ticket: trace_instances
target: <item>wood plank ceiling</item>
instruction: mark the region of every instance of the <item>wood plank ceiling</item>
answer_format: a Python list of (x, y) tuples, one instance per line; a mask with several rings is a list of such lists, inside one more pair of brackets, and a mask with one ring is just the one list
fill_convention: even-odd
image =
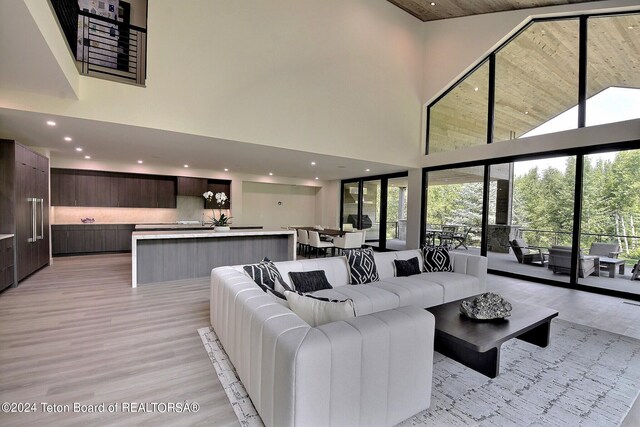
[(391, 3), (411, 14), (424, 22), (429, 21), (451, 18), (497, 12), (522, 9), (587, 2), (599, 0), (432, 0), (387, 0)]

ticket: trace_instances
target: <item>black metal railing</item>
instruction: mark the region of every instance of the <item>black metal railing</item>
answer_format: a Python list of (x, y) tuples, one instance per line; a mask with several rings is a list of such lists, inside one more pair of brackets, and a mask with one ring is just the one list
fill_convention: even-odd
[(50, 0), (52, 4), (71, 50), (82, 74), (99, 77), (103, 77), (117, 81), (143, 85), (146, 78), (146, 29), (113, 19), (103, 17), (80, 10), (75, 0)]

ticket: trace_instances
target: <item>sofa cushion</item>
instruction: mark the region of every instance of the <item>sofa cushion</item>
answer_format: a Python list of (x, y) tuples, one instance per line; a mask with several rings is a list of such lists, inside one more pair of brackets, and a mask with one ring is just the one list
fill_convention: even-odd
[(352, 249), (345, 251), (349, 272), (350, 279), (349, 284), (363, 284), (378, 281), (379, 277), (373, 251), (370, 247), (365, 249)]
[(343, 300), (349, 298), (353, 300), (357, 312), (359, 316), (395, 308), (399, 307), (399, 298), (394, 294), (383, 289), (367, 284), (369, 285), (345, 286), (338, 287), (331, 289), (323, 290), (312, 293), (312, 295), (337, 300)]
[(295, 290), (304, 293), (312, 292), (324, 289), (331, 289), (332, 287), (326, 277), (324, 270), (312, 270), (314, 271), (292, 272), (288, 272)]
[(418, 276), (412, 276), (428, 282), (440, 284), (443, 287), (444, 295), (443, 303), (452, 301), (481, 293), (480, 282), (477, 277), (465, 274), (449, 272), (433, 272), (431, 273), (424, 273)]
[(421, 273), (419, 264), (418, 257), (414, 257), (408, 260), (393, 260), (396, 274), (394, 275), (397, 277), (407, 277)]
[(431, 247), (425, 246), (423, 249), (423, 268), (425, 272), (453, 272), (453, 267), (448, 249), (441, 247)]
[(385, 279), (372, 285), (376, 287), (387, 291), (397, 296), (399, 300), (399, 306), (419, 306), (425, 308), (441, 304), (444, 302), (444, 289), (442, 285), (423, 279), (422, 274), (409, 277), (397, 277)]
[(382, 280), (386, 278), (395, 276), (394, 261), (399, 258), (395, 252), (376, 252), (374, 256), (379, 276), (379, 280)]
[(266, 288), (273, 289), (277, 280), (282, 280), (282, 277), (274, 263), (267, 258), (264, 258), (261, 262), (257, 264), (245, 265), (243, 268), (249, 277), (264, 290), (266, 291)]
[(285, 293), (290, 309), (308, 324), (313, 327), (332, 322), (352, 318), (356, 316), (356, 311), (354, 306), (354, 302), (350, 299), (342, 300), (334, 300), (310, 295), (299, 292), (287, 291)]

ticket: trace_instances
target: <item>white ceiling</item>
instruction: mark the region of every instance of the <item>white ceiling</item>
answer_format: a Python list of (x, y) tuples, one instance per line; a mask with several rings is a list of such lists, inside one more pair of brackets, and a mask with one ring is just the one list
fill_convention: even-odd
[[(90, 155), (92, 164), (129, 163), (136, 166), (138, 160), (143, 160), (146, 168), (182, 168), (185, 163), (192, 169), (222, 171), (227, 167), (231, 172), (262, 175), (273, 171), (274, 176), (326, 180), (341, 179), (405, 171), (406, 167), (371, 162), (335, 156), (320, 155), (302, 151), (292, 150), (146, 128), (66, 117), (62, 117), (0, 108), (0, 137), (15, 140), (25, 145), (46, 148), (51, 151), (52, 166), (63, 160), (84, 160), (84, 155)], [(54, 128), (46, 124), (47, 119), (58, 123)], [(72, 136), (73, 142), (64, 141), (65, 136)], [(84, 151), (76, 152), (75, 147), (81, 147)]]

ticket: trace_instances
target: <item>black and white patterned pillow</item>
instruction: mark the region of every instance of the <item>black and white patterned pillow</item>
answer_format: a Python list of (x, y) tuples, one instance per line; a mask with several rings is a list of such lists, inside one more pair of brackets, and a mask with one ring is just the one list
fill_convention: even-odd
[(347, 260), (350, 278), (349, 284), (364, 284), (372, 282), (379, 281), (379, 276), (375, 262), (374, 253), (371, 248), (367, 248), (363, 249), (353, 249), (345, 251), (345, 255)]
[(453, 267), (448, 249), (441, 247), (431, 247), (425, 246), (423, 249), (423, 268), (424, 272), (453, 272)]
[(276, 281), (283, 281), (282, 277), (274, 263), (267, 258), (264, 258), (261, 262), (257, 264), (245, 265), (243, 268), (250, 278), (251, 277), (266, 293), (266, 288), (274, 290)]

